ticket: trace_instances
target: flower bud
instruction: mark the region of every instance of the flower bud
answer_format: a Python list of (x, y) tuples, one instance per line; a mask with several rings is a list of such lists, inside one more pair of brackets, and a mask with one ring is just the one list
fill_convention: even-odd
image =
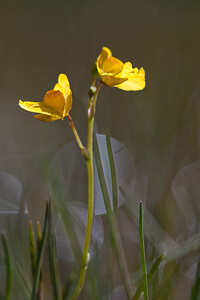
[(96, 92), (96, 87), (95, 86), (91, 86), (89, 90), (89, 97), (92, 98)]

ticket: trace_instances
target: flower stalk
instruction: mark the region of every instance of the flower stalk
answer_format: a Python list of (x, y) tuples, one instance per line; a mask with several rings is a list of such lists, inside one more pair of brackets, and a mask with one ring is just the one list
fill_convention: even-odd
[(102, 82), (99, 82), (99, 83), (93, 97), (91, 97), (91, 101), (89, 101), (88, 112), (88, 139), (87, 150), (89, 154), (89, 156), (87, 160), (86, 160), (88, 175), (88, 212), (86, 232), (85, 239), (84, 248), (83, 252), (80, 272), (78, 282), (73, 294), (72, 293), (71, 300), (75, 300), (78, 296), (82, 290), (85, 279), (86, 273), (90, 258), (89, 249), (92, 230), (93, 219), (94, 203), (94, 181), (93, 150), (93, 137), (94, 119), (96, 104), (98, 94), (102, 84)]
[(68, 121), (71, 127), (73, 132), (78, 145), (80, 149), (82, 154), (86, 160), (89, 158), (89, 154), (88, 151), (83, 145), (77, 131), (73, 121), (70, 115), (68, 113), (67, 118), (68, 116)]

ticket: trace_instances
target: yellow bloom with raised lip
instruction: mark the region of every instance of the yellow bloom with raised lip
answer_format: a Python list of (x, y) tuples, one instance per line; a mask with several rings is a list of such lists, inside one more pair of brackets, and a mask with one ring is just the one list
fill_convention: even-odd
[(144, 89), (145, 85), (145, 72), (143, 68), (137, 69), (139, 68), (132, 68), (132, 64), (129, 62), (124, 63), (118, 59), (112, 56), (111, 50), (104, 46), (101, 53), (97, 59), (96, 66), (101, 79), (107, 86), (116, 87), (123, 90), (130, 91), (136, 91)]
[(44, 97), (43, 101), (39, 102), (36, 102), (24, 101), (19, 100), (19, 106), (24, 109), (31, 112), (38, 113), (38, 114), (34, 116), (37, 119), (43, 121), (50, 122), (54, 121), (58, 119), (63, 119), (68, 115), (70, 110), (71, 110), (72, 104), (72, 94), (67, 76), (64, 74), (60, 74), (58, 78), (58, 82), (53, 89), (47, 92)]

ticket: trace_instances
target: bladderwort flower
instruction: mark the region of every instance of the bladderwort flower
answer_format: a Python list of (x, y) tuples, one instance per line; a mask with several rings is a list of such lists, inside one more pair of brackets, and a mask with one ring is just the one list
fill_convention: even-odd
[[(85, 281), (86, 273), (90, 258), (90, 253), (89, 253), (93, 222), (94, 208), (94, 159), (93, 148), (94, 144), (93, 140), (94, 122), (97, 98), (101, 87), (103, 83), (109, 86), (118, 88), (127, 91), (135, 91), (142, 90), (145, 86), (145, 72), (143, 68), (132, 68), (132, 64), (129, 62), (124, 63), (118, 59), (112, 56), (111, 50), (103, 46), (101, 54), (98, 57), (96, 63), (93, 68), (92, 73), (93, 80), (89, 91), (88, 112), (87, 148), (83, 146), (83, 145), (71, 117), (69, 113), (72, 106), (72, 94), (67, 76), (63, 74), (59, 74), (58, 82), (53, 89), (47, 92), (44, 97), (43, 101), (39, 102), (19, 101), (20, 107), (28, 111), (36, 113), (35, 118), (43, 121), (50, 122), (67, 117), (79, 147), (85, 159), (88, 173), (88, 211), (84, 245), (79, 275), (77, 279), (76, 284), (71, 296), (70, 300), (76, 300), (82, 290)], [(117, 222), (114, 215), (110, 218), (108, 218), (114, 241), (116, 245), (118, 260), (122, 278), (128, 298), (130, 298), (132, 293), (129, 276), (127, 270), (126, 260), (120, 258), (124, 256), (123, 249), (116, 236), (115, 229)], [(101, 80), (95, 81), (100, 76)], [(106, 210), (109, 216), (109, 209)], [(36, 291), (37, 286), (33, 291)], [(59, 287), (54, 286), (59, 290)]]
[(72, 104), (72, 94), (67, 76), (64, 74), (60, 74), (58, 78), (58, 82), (53, 89), (47, 92), (44, 97), (43, 101), (39, 102), (37, 102), (23, 101), (19, 100), (19, 106), (25, 110), (35, 113), (39, 113), (33, 117), (37, 119), (42, 121), (51, 122), (60, 119), (64, 120), (63, 119), (68, 115), (70, 110), (71, 110)]
[(143, 68), (137, 69), (139, 68), (132, 68), (132, 65), (129, 61), (124, 63), (118, 59), (112, 56), (111, 50), (106, 47), (103, 47), (101, 52), (97, 59), (96, 64), (97, 70), (102, 81), (104, 83), (108, 86), (112, 87), (116, 87), (123, 90), (128, 91), (136, 91), (144, 89), (145, 85), (145, 72)]

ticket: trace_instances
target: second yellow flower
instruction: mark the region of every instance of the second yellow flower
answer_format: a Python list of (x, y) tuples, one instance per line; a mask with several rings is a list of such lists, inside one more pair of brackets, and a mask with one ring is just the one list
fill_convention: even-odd
[(112, 52), (106, 47), (102, 47), (102, 51), (97, 59), (96, 66), (101, 79), (107, 86), (116, 87), (123, 90), (130, 91), (135, 91), (144, 89), (145, 85), (145, 72), (143, 68), (137, 69), (139, 68), (132, 68), (132, 64), (129, 62), (124, 63), (118, 59), (112, 56)]

